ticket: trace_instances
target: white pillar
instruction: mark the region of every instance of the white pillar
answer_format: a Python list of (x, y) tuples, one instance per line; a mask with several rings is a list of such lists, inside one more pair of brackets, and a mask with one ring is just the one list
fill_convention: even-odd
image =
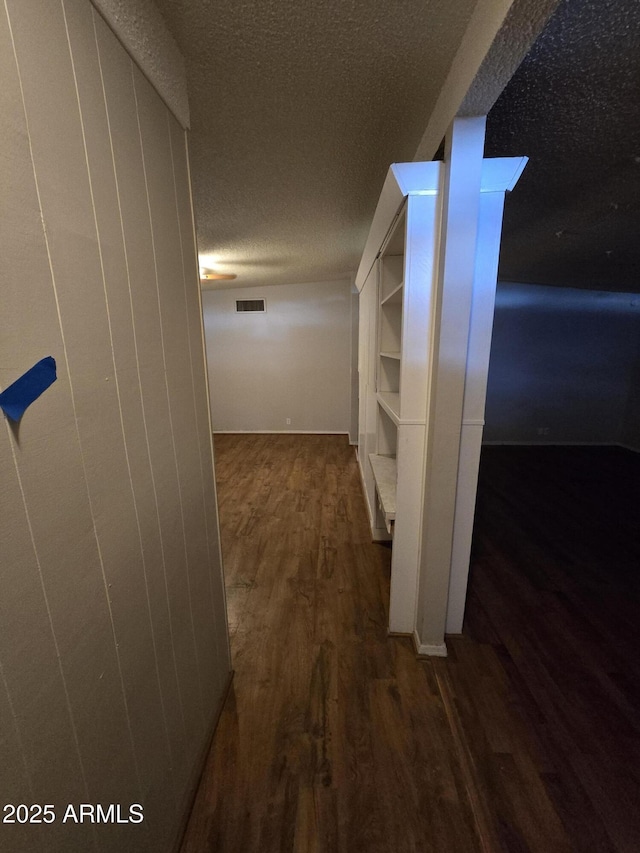
[(481, 194), (478, 235), (469, 337), (457, 483), (456, 500), (446, 633), (454, 634), (462, 632), (470, 559), (479, 465), (482, 439), (493, 320), (504, 197), (504, 191)]
[(452, 634), (462, 632), (467, 589), (480, 456), (482, 439), (499, 255), (505, 192), (515, 186), (527, 162), (527, 157), (487, 160), (483, 162), (476, 257), (468, 346), (459, 458), (446, 631)]
[(416, 639), (420, 653), (446, 655), (444, 639), (448, 599), (456, 502), (457, 480), (469, 333), (475, 266), (486, 117), (456, 118), (447, 136), (445, 155), (445, 180), (442, 229), (438, 279), (438, 303), (434, 318), (434, 349), (429, 384), (426, 471), (419, 587), (416, 618)]

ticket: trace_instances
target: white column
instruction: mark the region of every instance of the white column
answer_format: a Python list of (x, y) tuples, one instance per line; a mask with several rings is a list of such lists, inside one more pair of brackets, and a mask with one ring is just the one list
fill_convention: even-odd
[(446, 624), (446, 633), (454, 634), (462, 632), (469, 568), (480, 456), (483, 431), (486, 394), (493, 320), (504, 197), (504, 191), (481, 194), (478, 235), (469, 337), (459, 459), (448, 606)]
[(429, 385), (425, 488), (419, 586), (416, 620), (416, 640), (420, 653), (446, 655), (444, 639), (448, 599), (456, 500), (457, 481), (468, 344), (475, 266), (486, 117), (455, 119), (447, 136), (446, 145), (442, 232), (438, 279), (439, 302), (434, 315), (434, 348)]

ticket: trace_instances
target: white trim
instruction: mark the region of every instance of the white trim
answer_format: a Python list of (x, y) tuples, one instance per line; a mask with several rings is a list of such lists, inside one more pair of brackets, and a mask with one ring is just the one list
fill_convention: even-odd
[(340, 430), (277, 430), (241, 430), (237, 429), (231, 430), (217, 430), (213, 429), (211, 433), (216, 434), (272, 434), (276, 435), (285, 434), (298, 434), (321, 435), (345, 435), (349, 436), (349, 431)]
[(441, 163), (437, 161), (427, 161), (423, 162), (415, 162), (395, 163), (391, 165), (390, 171), (394, 176), (402, 195), (437, 195), (440, 187), (440, 177)]
[[(486, 117), (456, 118), (447, 134), (445, 144), (445, 174), (440, 247), (438, 262), (438, 295), (434, 317), (436, 335), (433, 349), (428, 406), (428, 427), (425, 451), (427, 465), (424, 480), (424, 508), (422, 526), (418, 604), (416, 614), (416, 627), (420, 635), (431, 639), (425, 654), (443, 654), (441, 647), (445, 635), (458, 503), (457, 499), (463, 416), (484, 414), (481, 410), (464, 411), (465, 389), (469, 382), (468, 365), (469, 336), (472, 330), (472, 312), (478, 241), (482, 217), (481, 188)], [(494, 246), (481, 247), (490, 257)]]
[(469, 333), (467, 347), (464, 395), (460, 436), (453, 536), (445, 634), (462, 633), (466, 602), (481, 447), (485, 418), (486, 393), (489, 369), (499, 251), (504, 201), (504, 192), (481, 193)]
[(417, 654), (421, 656), (438, 657), (447, 657), (448, 653), (446, 643), (444, 642), (440, 644), (422, 644), (419, 636), (416, 630), (413, 631), (413, 638), (414, 646)]
[[(395, 225), (395, 218), (407, 195), (437, 195), (440, 189), (442, 165), (440, 161), (395, 163), (390, 166), (371, 225), (370, 230), (360, 264), (355, 279), (356, 289), (361, 290), (389, 230), (389, 222)], [(528, 161), (527, 157), (484, 158), (481, 169), (480, 192), (484, 193), (509, 191), (514, 188)]]
[(483, 159), (480, 193), (510, 191), (514, 188), (528, 161), (528, 157), (496, 158)]
[(395, 224), (395, 218), (404, 203), (407, 194), (427, 194), (436, 195), (439, 191), (443, 164), (439, 161), (393, 163), (389, 168), (373, 218), (359, 267), (355, 279), (356, 288), (361, 291), (381, 248), (385, 242), (388, 233)]

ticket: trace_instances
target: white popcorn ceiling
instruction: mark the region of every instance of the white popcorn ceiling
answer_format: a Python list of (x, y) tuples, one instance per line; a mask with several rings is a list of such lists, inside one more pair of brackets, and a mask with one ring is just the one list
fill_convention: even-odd
[(110, 26), (134, 59), (149, 78), (160, 95), (184, 128), (189, 127), (189, 111), (184, 62), (182, 55), (152, 0), (90, 0)]
[(531, 158), (514, 192), (507, 198), (499, 274), (505, 280), (640, 293), (640, 4), (635, 0), (562, 0), (546, 28), (488, 115), (486, 155), (526, 154)]
[(234, 286), (323, 280), (348, 276), (357, 267), (387, 168), (392, 161), (412, 160), (469, 19), (476, 0), (323, 0), (314, 3), (309, 0), (157, 0), (157, 5), (186, 60), (191, 119), (190, 147), (199, 250), (216, 256), (219, 271), (238, 273)]
[[(234, 286), (320, 280), (341, 277), (356, 269), (386, 170), (391, 162), (413, 159), (476, 4), (475, 0), (318, 0), (155, 0), (186, 60), (192, 127), (190, 145), (199, 248), (220, 271), (238, 273)], [(516, 0), (459, 111), (465, 115), (489, 109), (503, 85), (507, 87), (489, 114), (486, 156), (529, 155), (530, 162), (506, 205), (499, 277), (511, 280), (623, 290), (640, 290), (638, 247), (640, 182), (640, 4), (635, 0), (563, 0), (510, 83), (506, 83), (558, 0)], [(463, 54), (472, 50), (475, 30), (472, 26)], [(433, 155), (434, 134), (420, 156)]]

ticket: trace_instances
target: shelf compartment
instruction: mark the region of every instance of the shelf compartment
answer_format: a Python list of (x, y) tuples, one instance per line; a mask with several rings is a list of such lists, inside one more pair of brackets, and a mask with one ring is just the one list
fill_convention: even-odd
[(370, 454), (369, 457), (381, 510), (384, 516), (387, 529), (391, 533), (391, 527), (395, 519), (396, 509), (397, 474), (397, 465), (395, 457)]
[(381, 305), (385, 305), (398, 303), (402, 303), (403, 295), (404, 284), (405, 283), (401, 282), (386, 296), (381, 299)]
[(392, 352), (401, 351), (402, 323), (402, 302), (388, 302), (381, 305), (380, 316), (380, 328), (379, 351)]
[(406, 241), (406, 227), (407, 219), (406, 212), (407, 208), (405, 203), (391, 227), (388, 237), (383, 243), (382, 250), (385, 255), (400, 255), (404, 254)]
[(384, 302), (391, 298), (402, 289), (404, 274), (404, 258), (403, 254), (397, 254), (395, 255), (383, 255), (381, 258), (381, 270), (380, 301)]
[(401, 363), (399, 358), (389, 358), (381, 357), (379, 361), (378, 370), (378, 383), (377, 387), (379, 392), (399, 394), (400, 390), (400, 371)]
[(377, 395), (377, 398), (379, 405), (386, 413), (395, 426), (398, 426), (400, 418), (400, 395), (396, 393), (379, 391)]

